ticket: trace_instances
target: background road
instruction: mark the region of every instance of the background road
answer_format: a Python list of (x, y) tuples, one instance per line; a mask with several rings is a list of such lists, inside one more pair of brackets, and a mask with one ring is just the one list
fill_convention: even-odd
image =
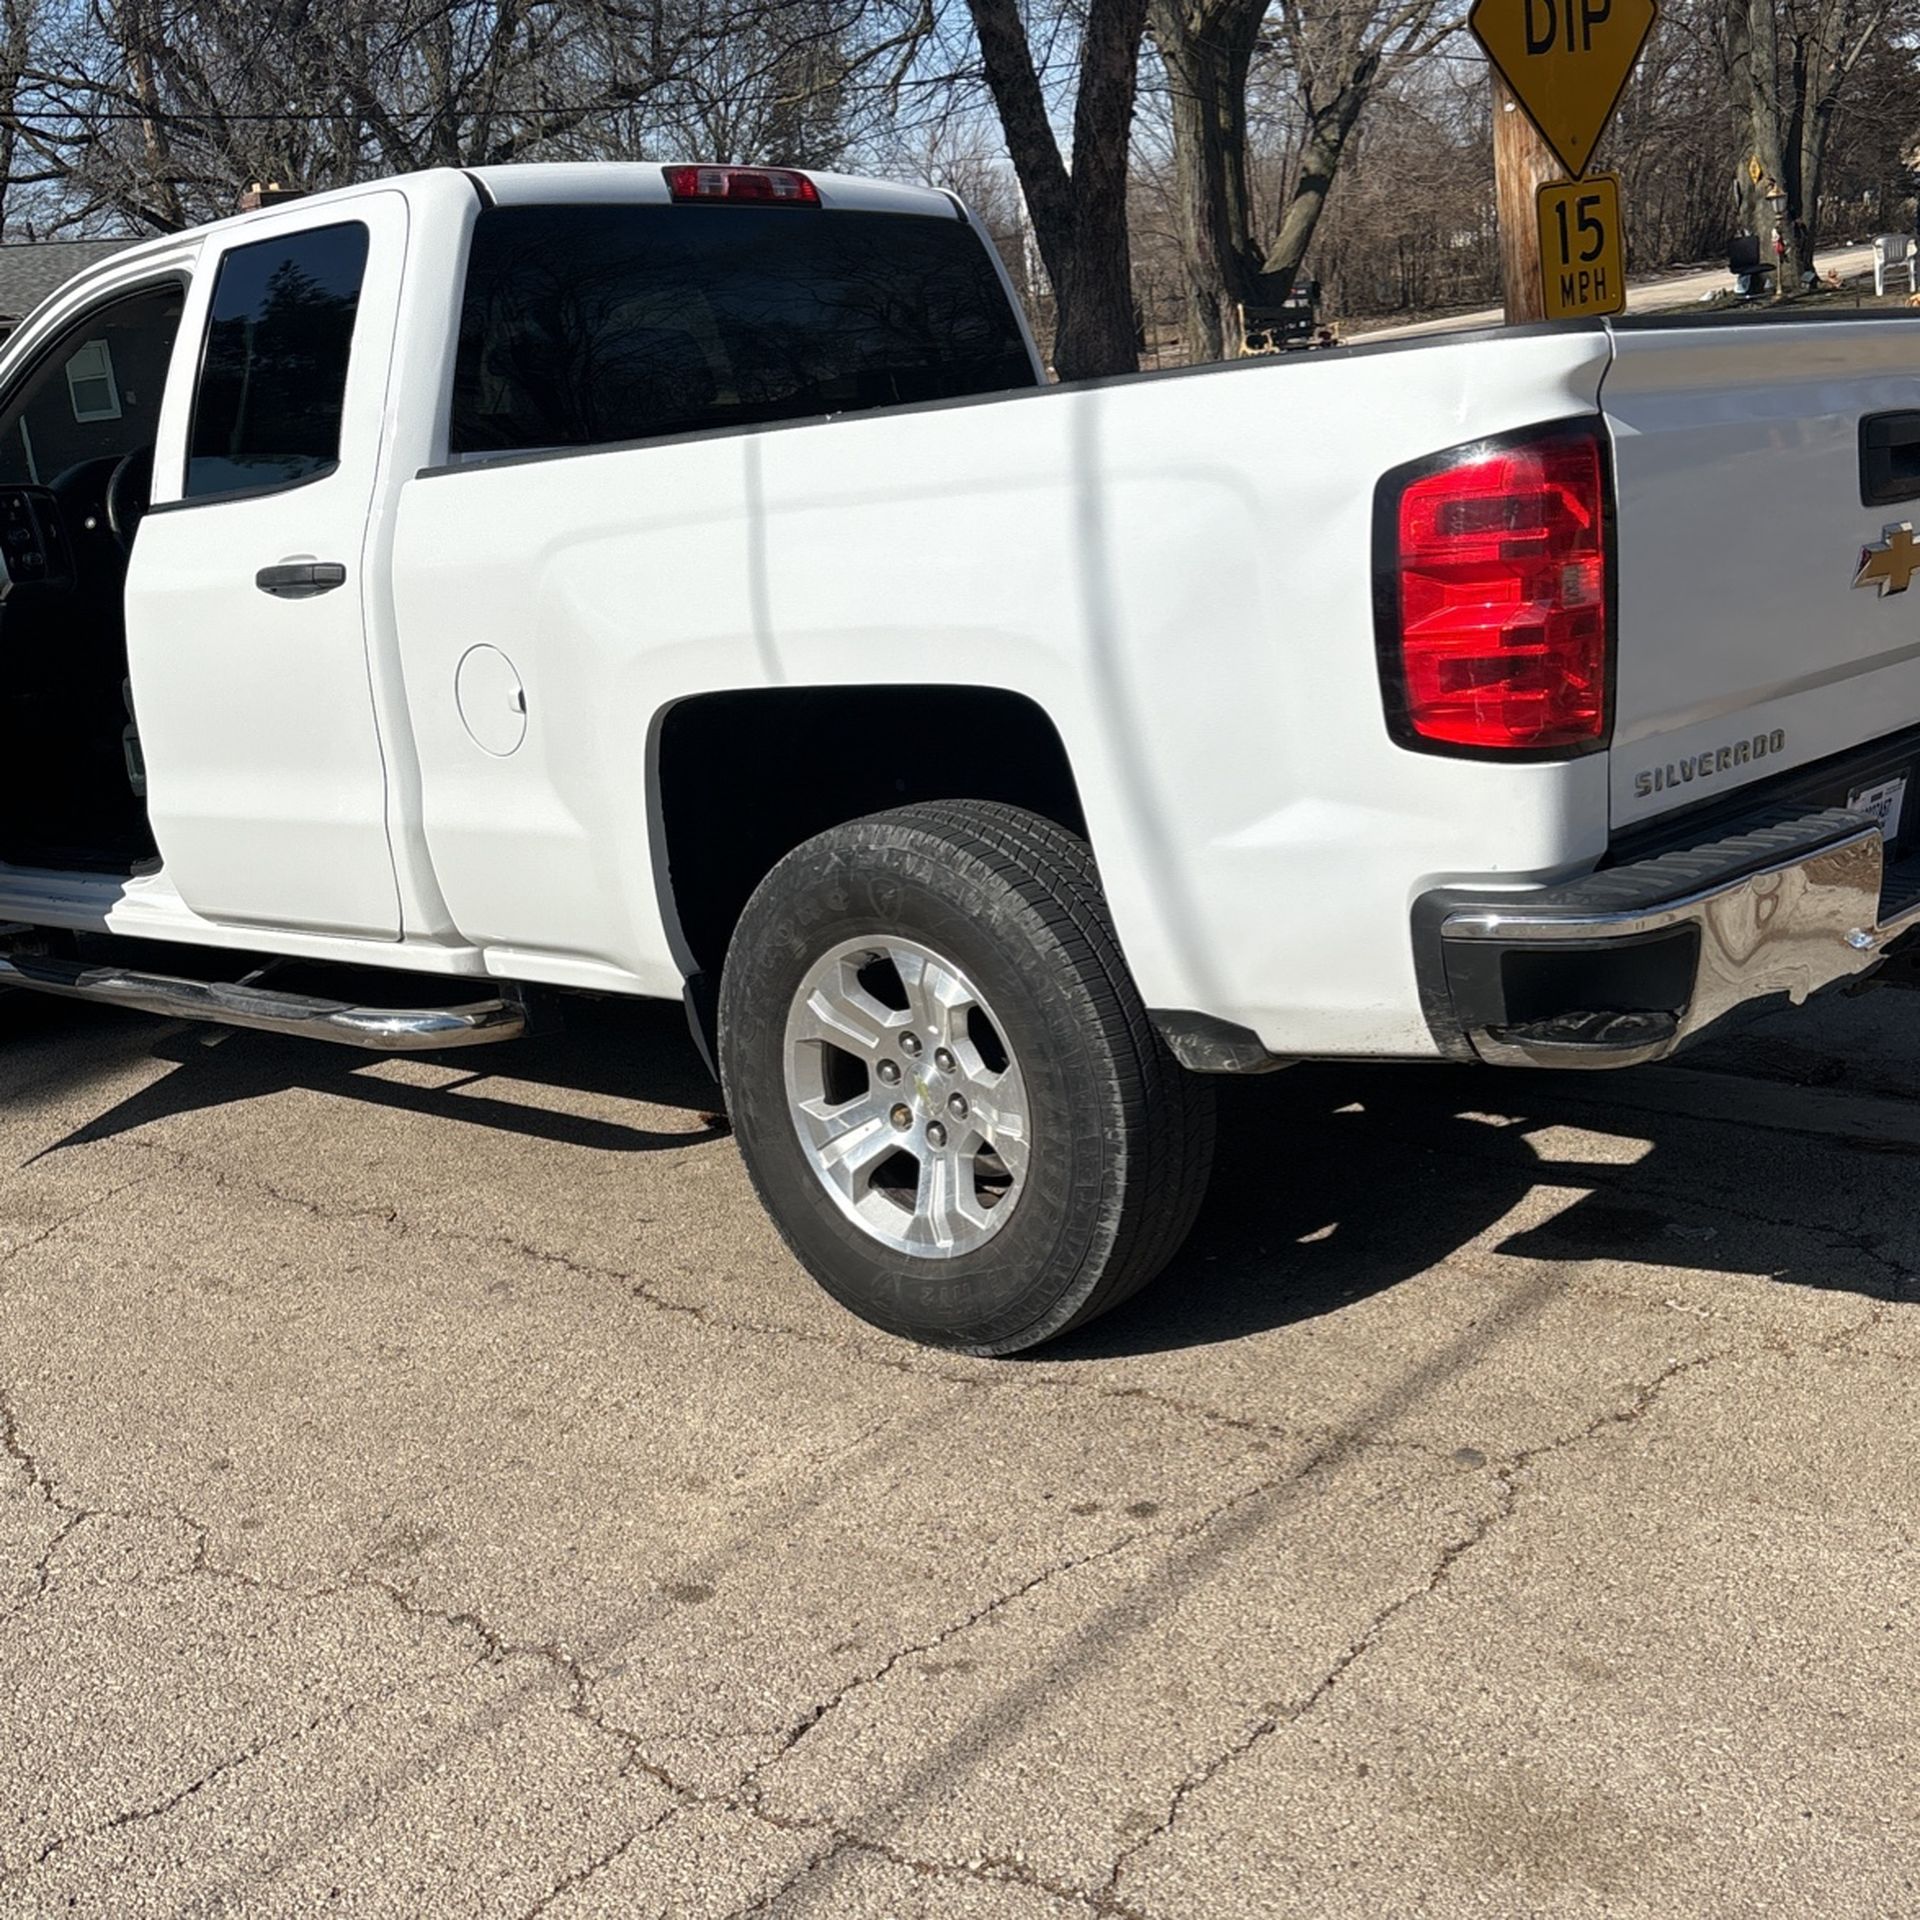
[(670, 1013), (588, 1013), (566, 1035), (441, 1066), (11, 999), (0, 1002), (0, 1904), (5, 1915), (939, 1916), (939, 1920), (1452, 1915), (1883, 1915), (1920, 1906), (1920, 1714), (1913, 1462), (1920, 1449), (1920, 1002), (1892, 991), (1761, 1026), (1686, 1065), (1597, 1082), (1427, 1070), (1301, 1070), (1231, 1092), (1216, 1192), (1189, 1253), (1135, 1308), (1037, 1361), (980, 1365), (910, 1350), (847, 1320), (799, 1275), (754, 1207)]
[[(1733, 278), (1723, 265), (1708, 269), (1671, 273), (1632, 284), (1626, 300), (1629, 313), (1643, 313), (1703, 303), (1709, 295), (1730, 291)], [(1348, 330), (1352, 344), (1414, 338), (1502, 325), (1504, 310), (1495, 308), (1377, 329)], [(1845, 281), (1868, 275), (1870, 293), (1875, 254), (1870, 246), (1822, 250), (1817, 256), (1817, 266), (1822, 275), (1836, 273)], [(1891, 282), (1890, 292), (1905, 283)]]

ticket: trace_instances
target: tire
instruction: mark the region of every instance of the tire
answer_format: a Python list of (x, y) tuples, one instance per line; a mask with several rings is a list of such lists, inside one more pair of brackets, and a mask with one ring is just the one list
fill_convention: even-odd
[(1213, 1084), (1178, 1067), (1152, 1026), (1124, 964), (1087, 843), (1052, 822), (1006, 805), (955, 800), (917, 805), (841, 825), (805, 843), (774, 867), (750, 900), (732, 939), (720, 989), (719, 1055), (730, 1118), (757, 1194), (797, 1258), (838, 1301), (873, 1325), (924, 1344), (981, 1355), (1011, 1355), (1084, 1325), (1139, 1291), (1178, 1251), (1204, 1198), (1214, 1143)]

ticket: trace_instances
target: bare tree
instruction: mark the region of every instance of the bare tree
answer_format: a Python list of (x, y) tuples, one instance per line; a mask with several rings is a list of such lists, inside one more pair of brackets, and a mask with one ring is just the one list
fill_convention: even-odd
[[(273, 0), (0, 0), (0, 235), (173, 228), (229, 212), (251, 179), (316, 189), (423, 166), (532, 159), (709, 158), (842, 166), (936, 180), (975, 204), (1066, 377), (1126, 372), (1138, 364), (1140, 306), (1154, 350), (1198, 359), (1237, 351), (1242, 308), (1281, 302), (1307, 259), (1346, 315), (1485, 303), (1494, 248), (1485, 67), (1462, 41), (1446, 48), (1466, 0), (806, 0)], [(1742, 217), (1767, 233), (1766, 186), (1779, 183), (1792, 286), (1810, 267), (1821, 228), (1890, 229), (1913, 219), (1920, 123), (1920, 0), (1665, 0), (1660, 25), (1623, 104), (1608, 158), (1627, 177), (1632, 257), (1639, 266), (1713, 258)], [(1139, 52), (1148, 19), (1159, 54), (1142, 92)]]
[(229, 211), (250, 179), (321, 189), (382, 173), (540, 158), (707, 157), (835, 162), (928, 28), (918, 0), (419, 0), (174, 0), (68, 0), (53, 27), (35, 36), (17, 88), (16, 131), (68, 188), (69, 217), (85, 222), (104, 216), (162, 231)]
[(1150, 0), (1150, 31), (1166, 74), (1173, 161), (1175, 222), (1187, 283), (1186, 349), (1193, 359), (1219, 359), (1240, 346), (1239, 306), (1252, 297), (1262, 267), (1254, 246), (1255, 218), (1250, 194), (1247, 98), (1250, 69), (1270, 0)]
[(33, 0), (0, 0), (0, 239), (11, 238), (20, 223), (18, 188), (33, 186), (51, 177), (44, 164), (34, 161), (30, 145), (23, 134), (19, 113), (22, 88), (32, 61), (36, 19)]
[(1055, 137), (1047, 97), (1018, 0), (968, 0), (987, 83), (1028, 207), (1034, 233), (1052, 285), (1056, 309), (1054, 363), (1062, 380), (1137, 371), (1139, 363), (1126, 210), (1128, 162), (1147, 0), (1087, 0), (1080, 38), (1070, 166)]
[[(1168, 79), (1180, 224), (1189, 280), (1189, 351), (1193, 358), (1218, 358), (1240, 349), (1239, 310), (1245, 304), (1278, 305), (1292, 292), (1359, 121), (1390, 64), (1431, 50), (1458, 27), (1458, 10), (1451, 0), (1281, 0), (1270, 31), (1268, 0), (1152, 0), (1151, 26)], [(1264, 41), (1285, 58), (1302, 125), (1298, 168), (1271, 232), (1259, 234), (1249, 187), (1247, 99), (1250, 71)]]
[(1786, 246), (1778, 297), (1789, 298), (1811, 281), (1819, 229), (1821, 192), (1836, 118), (1854, 76), (1887, 25), (1894, 0), (1729, 0), (1728, 57), (1733, 96), (1750, 130), (1753, 159), (1764, 178), (1754, 184), (1786, 199), (1779, 225)]

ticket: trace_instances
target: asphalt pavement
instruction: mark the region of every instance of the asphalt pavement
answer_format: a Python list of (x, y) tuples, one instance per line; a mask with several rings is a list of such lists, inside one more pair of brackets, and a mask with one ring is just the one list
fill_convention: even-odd
[(802, 1278), (759, 1213), (672, 1012), (596, 1010), (522, 1049), (412, 1063), (10, 997), (0, 1005), (0, 1909), (13, 1915), (826, 1916), (1002, 1920), (1911, 1914), (1920, 1904), (1920, 1712), (1913, 1460), (1920, 1451), (1920, 999), (1889, 991), (1770, 1021), (1679, 1064), (1616, 1080), (1308, 1067), (1229, 1091), (1214, 1198), (1176, 1270), (1129, 1310), (1037, 1360), (978, 1364), (916, 1351), (853, 1323)]

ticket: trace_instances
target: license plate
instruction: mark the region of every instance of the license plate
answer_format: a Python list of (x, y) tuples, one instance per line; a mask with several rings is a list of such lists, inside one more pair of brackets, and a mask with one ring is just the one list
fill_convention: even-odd
[(1847, 810), (1878, 821), (1885, 839), (1890, 845), (1900, 835), (1908, 782), (1905, 776), (1885, 780), (1871, 786), (1855, 790), (1847, 800)]

